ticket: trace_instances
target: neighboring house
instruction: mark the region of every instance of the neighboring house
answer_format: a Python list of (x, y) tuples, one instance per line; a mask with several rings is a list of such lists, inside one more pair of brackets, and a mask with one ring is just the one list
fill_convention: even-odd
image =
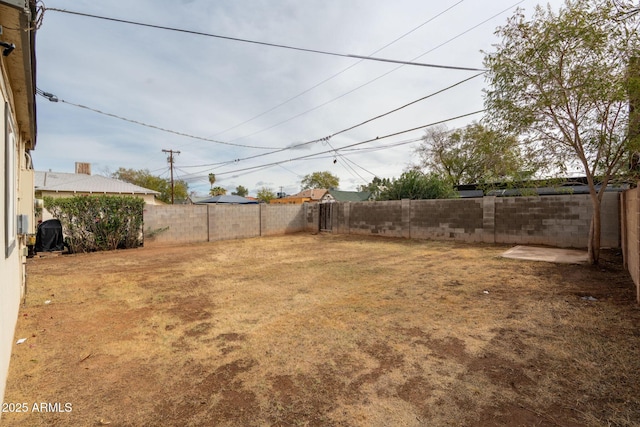
[[(589, 194), (589, 188), (586, 177), (572, 177), (568, 178), (557, 178), (550, 180), (534, 180), (521, 183), (521, 187), (516, 183), (494, 183), (490, 185), (491, 188), (483, 190), (482, 186), (474, 184), (457, 185), (455, 188), (460, 198), (480, 198), (486, 196), (508, 197), (519, 196), (541, 196), (558, 195), (581, 194)], [(626, 191), (630, 186), (626, 183), (609, 184), (606, 190), (608, 192), (619, 192)], [(602, 185), (596, 183), (595, 187), (598, 192)]]
[[(115, 179), (97, 175), (91, 175), (86, 163), (76, 163), (76, 173), (45, 172), (35, 171), (35, 193), (37, 198), (41, 199), (48, 196), (53, 198), (70, 197), (81, 195), (130, 195), (143, 198), (146, 204), (154, 205), (157, 204), (165, 204), (156, 198), (160, 193), (156, 191), (145, 188)], [(44, 208), (40, 219), (43, 221), (54, 217)]]
[(320, 200), (321, 203), (334, 202), (356, 202), (369, 201), (373, 200), (373, 193), (366, 191), (361, 192), (349, 191), (343, 191), (330, 189)]
[(200, 201), (195, 204), (258, 204), (258, 201), (235, 195), (217, 195), (219, 196), (214, 196)]
[(3, 148), (0, 152), (0, 161), (3, 167), (0, 180), (1, 201), (0, 208), (2, 222), (0, 236), (1, 253), (0, 258), (0, 402), (3, 401), (20, 302), (25, 292), (25, 269), (27, 237), (34, 232), (33, 216), (34, 208), (34, 177), (30, 153), (36, 146), (35, 73), (35, 1), (17, 0), (0, 0), (0, 25), (2, 29), (0, 36), (0, 122)]
[(273, 204), (301, 204), (307, 202), (319, 202), (328, 190), (324, 189), (308, 189), (294, 195), (276, 199), (273, 199), (268, 203)]

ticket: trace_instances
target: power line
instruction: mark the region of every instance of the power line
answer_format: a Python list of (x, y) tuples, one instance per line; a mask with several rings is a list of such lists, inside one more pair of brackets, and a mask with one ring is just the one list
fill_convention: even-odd
[(46, 99), (52, 102), (58, 102), (67, 104), (72, 106), (90, 111), (106, 116), (127, 122), (180, 136), (214, 143), (239, 147), (245, 148), (274, 150), (280, 147), (273, 147), (255, 146), (217, 140), (213, 139), (189, 134), (182, 132), (169, 129), (128, 118), (111, 113), (105, 112), (98, 109), (75, 103), (61, 99), (52, 93), (46, 92), (36, 87), (36, 93)]
[(463, 71), (487, 71), (479, 68), (452, 66), (448, 65), (422, 63), (381, 58), (369, 56), (365, 56), (332, 52), (314, 49), (304, 48), (266, 42), (219, 35), (197, 31), (144, 23), (135, 21), (114, 18), (63, 9), (53, 8), (45, 8), (45, 10), (110, 21), (152, 28), (178, 32), (239, 42), (286, 49), (318, 54), (366, 60), (396, 63), (400, 64), (407, 65)]
[(236, 163), (240, 161), (253, 159), (269, 155), (319, 142), (326, 142), (331, 138), (340, 134), (344, 133), (391, 114), (415, 104), (452, 89), (459, 85), (467, 82), (484, 74), (485, 73), (480, 73), (455, 83), (444, 88), (398, 107), (372, 118), (355, 125), (349, 127), (333, 133), (329, 136), (297, 144), (295, 144), (269, 152), (254, 155), (227, 161), (209, 164), (205, 164), (189, 166), (182, 166), (185, 168), (205, 167), (227, 165), (225, 164)]
[[(302, 116), (321, 108), (362, 88), (396, 71), (405, 65), (400, 65), (392, 69), (350, 90), (327, 101), (311, 108), (294, 116), (262, 129), (246, 135), (233, 139), (234, 142), (253, 136), (281, 125)], [(516, 6), (524, 2), (524, 0), (519, 0), (519, 1), (506, 8), (475, 25), (427, 51), (422, 53), (411, 60), (414, 61), (436, 50), (469, 32), (490, 21)]]
[(363, 141), (351, 144), (335, 149), (328, 150), (321, 152), (270, 163), (228, 171), (216, 173), (216, 175), (224, 175), (256, 169), (259, 169), (277, 165), (289, 162), (308, 158), (323, 154), (332, 153), (343, 149), (352, 147), (395, 136), (433, 126), (455, 120), (463, 118), (484, 112), (484, 109), (473, 112), (446, 119), (405, 130), (373, 138)]
[[(363, 58), (347, 67), (314, 85), (311, 87), (260, 113), (244, 121), (226, 129), (215, 134), (216, 137), (251, 122), (256, 119), (263, 116), (292, 101), (308, 93), (349, 70), (364, 61)], [(461, 0), (456, 3), (400, 36), (378, 49), (372, 52), (370, 56), (375, 54), (383, 50), (407, 36), (421, 28), (452, 9), (462, 3), (465, 0)]]

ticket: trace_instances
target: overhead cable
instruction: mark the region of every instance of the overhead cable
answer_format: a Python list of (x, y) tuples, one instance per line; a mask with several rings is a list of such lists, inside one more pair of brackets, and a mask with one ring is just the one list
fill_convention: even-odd
[(102, 111), (98, 109), (60, 99), (60, 98), (53, 94), (36, 88), (36, 93), (52, 102), (58, 102), (63, 103), (110, 117), (131, 123), (168, 133), (189, 138), (220, 144), (246, 148), (274, 150), (278, 149), (280, 147), (272, 147), (256, 146), (236, 143), (217, 140), (213, 139), (189, 134), (182, 132), (164, 128), (114, 114)]
[(219, 176), (245, 171), (273, 166), (289, 162), (308, 158), (323, 154), (332, 153), (343, 149), (361, 145), (375, 141), (399, 135), (433, 126), (455, 120), (478, 114), (487, 111), (484, 109), (465, 114), (431, 123), (419, 126), (409, 129), (382, 136), (378, 136), (367, 140), (347, 145), (336, 149), (332, 149), (321, 152), (278, 161), (256, 166), (242, 168), (230, 171), (221, 172), (217, 172), (215, 176)]
[[(253, 121), (306, 94), (342, 74), (364, 61), (362, 58), (361, 60), (356, 62), (326, 78), (307, 89), (252, 117), (219, 132), (215, 134), (216, 137)], [(446, 13), (463, 2), (465, 0), (461, 0), (417, 26), (406, 32), (380, 48), (372, 52), (369, 56), (374, 55), (390, 46)]]
[[(331, 99), (321, 104), (315, 106), (307, 110), (267, 127), (243, 136), (235, 138), (231, 141), (235, 142), (261, 133), (276, 127), (321, 108), (362, 88), (396, 71), (405, 65), (398, 65), (398, 66), (354, 88)], [(519, 1), (460, 33), (432, 48), (411, 59), (412, 62), (436, 50), (497, 17), (524, 2), (524, 0), (519, 0)]]
[(332, 52), (314, 49), (304, 48), (253, 40), (239, 38), (208, 33), (165, 26), (150, 24), (134, 21), (114, 18), (57, 8), (46, 8), (45, 10), (110, 21), (152, 28), (178, 32), (233, 41), (286, 49), (318, 54), (366, 60), (397, 63), (399, 64), (462, 71), (486, 71), (486, 70), (478, 68), (413, 62), (374, 57)]
[(308, 145), (319, 142), (324, 142), (335, 136), (339, 135), (391, 114), (415, 104), (452, 89), (459, 85), (467, 82), (484, 74), (485, 73), (480, 73), (455, 83), (444, 88), (398, 107), (379, 115), (364, 121), (360, 123), (338, 131), (328, 136), (301, 143), (290, 145), (270, 152), (258, 154), (241, 158), (209, 164), (205, 164), (189, 166), (183, 166), (183, 168), (208, 167), (224, 165), (241, 161), (253, 159), (281, 152), (286, 150), (299, 148)]

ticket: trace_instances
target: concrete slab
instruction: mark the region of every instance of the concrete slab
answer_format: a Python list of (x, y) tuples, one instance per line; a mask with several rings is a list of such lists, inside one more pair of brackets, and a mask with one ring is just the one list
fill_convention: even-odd
[(506, 258), (526, 260), (551, 262), (558, 263), (581, 264), (587, 262), (587, 251), (555, 248), (549, 248), (525, 246), (515, 246), (502, 254), (501, 256)]

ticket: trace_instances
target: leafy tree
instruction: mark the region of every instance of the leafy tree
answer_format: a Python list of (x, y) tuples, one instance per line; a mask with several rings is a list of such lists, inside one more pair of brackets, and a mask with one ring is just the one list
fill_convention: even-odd
[(423, 199), (451, 198), (458, 196), (450, 182), (432, 173), (427, 175), (417, 169), (413, 169), (403, 173), (399, 178), (392, 180), (385, 190), (380, 193), (379, 200)]
[(556, 15), (548, 8), (537, 7), (531, 20), (527, 21), (519, 10), (504, 26), (497, 29), (497, 34), (502, 40), (485, 59), (490, 87), (485, 94), (485, 105), (494, 123), (526, 137), (532, 152), (562, 171), (571, 166), (578, 166), (586, 173), (593, 209), (593, 214), (588, 244), (589, 263), (596, 264), (599, 258), (601, 225), (601, 203), (606, 187), (614, 177), (628, 170), (628, 154), (638, 151), (640, 143), (637, 136), (630, 138), (628, 133), (629, 117), (629, 90), (638, 84), (637, 74), (629, 74), (629, 66), (639, 50), (638, 34), (635, 30), (638, 22), (637, 14), (620, 14), (619, 0), (568, 0)]
[[(158, 199), (166, 203), (171, 203), (171, 191), (170, 180), (152, 175), (148, 169), (137, 170), (133, 169), (128, 169), (120, 167), (117, 171), (111, 174), (112, 178), (116, 179), (156, 191), (160, 193)], [(187, 200), (189, 192), (188, 185), (185, 181), (178, 180), (174, 182), (174, 200), (181, 201)]]
[(216, 181), (216, 177), (214, 173), (209, 173), (208, 178), (210, 185), (211, 188), (213, 188), (213, 186)]
[(382, 191), (383, 191), (389, 186), (391, 182), (388, 178), (384, 178), (374, 177), (370, 183), (365, 185), (361, 185), (358, 187), (359, 191), (366, 191), (371, 192), (374, 198), (378, 199)]
[(225, 188), (218, 186), (214, 187), (212, 187), (209, 193), (210, 193), (211, 196), (225, 195), (227, 191)]
[(248, 189), (241, 185), (237, 186), (235, 191), (230, 194), (240, 196), (242, 197), (246, 197), (247, 196), (249, 192)]
[(506, 181), (521, 177), (521, 170), (530, 169), (531, 165), (525, 166), (525, 162), (519, 148), (519, 142), (515, 136), (506, 134), (497, 130), (490, 129), (479, 123), (474, 123), (464, 128), (450, 131), (443, 125), (426, 129), (422, 144), (415, 150), (421, 159), (420, 166), (440, 176), (445, 177), (454, 185), (469, 184), (487, 185), (499, 181)]
[(257, 193), (257, 199), (258, 199), (263, 202), (268, 203), (273, 199), (277, 197), (276, 196), (274, 192), (271, 188), (266, 187), (262, 187)]
[(304, 176), (301, 182), (302, 190), (311, 189), (337, 189), (339, 186), (339, 177), (336, 176), (327, 171), (321, 172), (314, 172), (310, 174)]

